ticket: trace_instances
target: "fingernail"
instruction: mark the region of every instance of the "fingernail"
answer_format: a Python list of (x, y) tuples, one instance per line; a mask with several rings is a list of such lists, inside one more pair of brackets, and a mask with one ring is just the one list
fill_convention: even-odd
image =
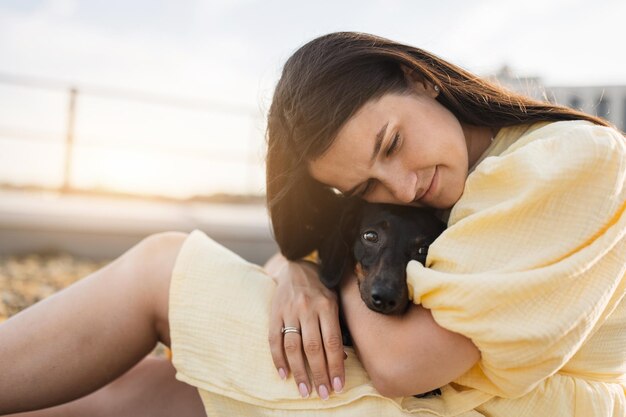
[(341, 393), (343, 388), (341, 380), (339, 377), (335, 377), (333, 380), (333, 388), (336, 393)]
[(308, 398), (309, 394), (308, 389), (305, 383), (304, 384), (303, 382), (299, 384), (299, 390), (302, 397), (303, 398)]
[(278, 371), (279, 375), (282, 380), (285, 380), (287, 375), (286, 374), (285, 370), (283, 368), (279, 368)]
[(324, 400), (326, 400), (329, 398), (329, 394), (328, 390), (325, 385), (320, 385), (318, 388), (318, 392), (320, 397)]
[(348, 355), (346, 351), (344, 349), (344, 360), (348, 358)]

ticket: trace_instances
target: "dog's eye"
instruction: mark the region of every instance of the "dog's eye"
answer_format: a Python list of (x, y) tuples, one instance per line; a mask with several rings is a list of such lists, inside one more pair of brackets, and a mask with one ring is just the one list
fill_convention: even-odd
[(378, 242), (378, 235), (376, 232), (372, 231), (366, 231), (362, 236), (366, 241), (374, 243)]

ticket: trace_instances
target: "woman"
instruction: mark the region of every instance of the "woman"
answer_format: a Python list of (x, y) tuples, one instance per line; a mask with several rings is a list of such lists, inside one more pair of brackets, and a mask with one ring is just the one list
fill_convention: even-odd
[[(406, 415), (623, 415), (625, 411), (626, 315), (624, 265), (626, 242), (624, 138), (603, 120), (558, 106), (537, 102), (505, 91), (419, 49), (365, 34), (335, 33), (313, 40), (298, 50), (286, 63), (270, 109), (268, 128), (267, 193), (274, 232), (282, 253), (266, 265), (269, 275), (221, 247), (201, 233), (153, 235), (92, 276), (0, 326), (0, 393), (0, 411), (6, 412), (51, 405), (84, 395), (114, 379), (142, 358), (158, 339), (171, 346), (178, 379), (197, 388), (208, 415)], [(332, 216), (342, 203), (338, 194), (357, 195), (369, 201), (433, 207), (448, 221), (448, 228), (431, 247), (426, 268), (412, 261), (406, 269), (413, 306), (401, 317), (382, 316), (367, 310), (360, 299), (353, 275), (345, 278), (338, 296), (318, 283), (315, 264), (298, 260), (314, 250), (332, 225)], [(345, 361), (337, 320), (338, 301), (344, 310), (360, 362), (349, 349)], [(411, 397), (442, 386), (441, 397)], [(71, 339), (57, 336), (71, 327)], [(114, 326), (106, 314), (117, 312)], [(41, 324), (47, 316), (55, 317), (54, 323)], [(139, 376), (130, 385), (139, 386)]]

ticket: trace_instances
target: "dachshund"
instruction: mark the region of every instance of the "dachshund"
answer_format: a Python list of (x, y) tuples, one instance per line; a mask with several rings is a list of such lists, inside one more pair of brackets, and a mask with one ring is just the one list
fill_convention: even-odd
[(356, 272), (361, 298), (371, 310), (384, 314), (397, 315), (404, 313), (410, 304), (406, 279), (406, 267), (410, 259), (425, 263), (429, 245), (444, 231), (446, 225), (427, 209), (399, 205), (366, 203), (359, 200), (348, 200), (340, 216), (339, 223), (323, 241), (318, 250), (320, 262), (320, 279), (325, 286), (336, 290), (346, 272), (352, 271)]
[[(406, 280), (406, 265), (411, 260), (416, 260), (425, 265), (429, 245), (445, 230), (445, 224), (427, 209), (385, 204), (373, 204), (360, 201), (350, 201), (343, 211), (338, 224), (322, 243), (318, 250), (320, 261), (320, 278), (324, 285), (331, 289), (337, 288), (345, 274), (350, 271), (355, 271), (361, 297), (367, 306), (372, 310), (380, 313), (398, 315), (404, 313), (410, 305)], [(352, 346), (352, 342), (345, 319), (340, 310), (340, 324), (344, 346)], [(416, 399), (442, 395), (440, 388), (429, 392), (415, 395)]]

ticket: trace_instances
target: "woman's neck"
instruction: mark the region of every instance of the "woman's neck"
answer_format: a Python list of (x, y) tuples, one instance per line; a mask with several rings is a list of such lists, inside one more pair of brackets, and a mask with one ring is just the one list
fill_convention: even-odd
[(468, 153), (468, 166), (473, 166), (480, 157), (488, 148), (497, 134), (499, 128), (484, 127), (466, 124), (462, 124), (462, 127), (466, 142)]

